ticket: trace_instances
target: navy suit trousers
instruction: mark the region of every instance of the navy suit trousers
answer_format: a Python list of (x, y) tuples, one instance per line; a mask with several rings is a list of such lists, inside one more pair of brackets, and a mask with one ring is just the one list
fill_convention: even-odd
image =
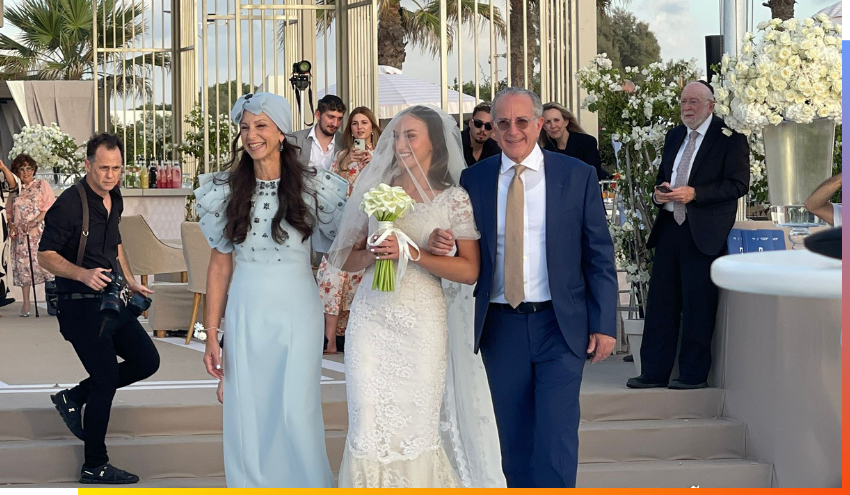
[(580, 417), (579, 394), (586, 355), (578, 356), (569, 349), (558, 324), (554, 310), (550, 309), (535, 313), (521, 314), (490, 305), (484, 324), (480, 347), (487, 374), (495, 411), (501, 447), (502, 463), (508, 487), (575, 487), (578, 458), (578, 429)]

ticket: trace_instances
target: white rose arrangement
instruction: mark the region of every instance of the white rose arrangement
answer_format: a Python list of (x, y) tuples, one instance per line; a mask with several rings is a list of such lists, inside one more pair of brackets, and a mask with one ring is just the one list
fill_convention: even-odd
[(14, 143), (9, 155), (10, 161), (22, 153), (30, 155), (40, 167), (51, 169), (57, 168), (65, 174), (79, 176), (79, 169), (83, 159), (81, 148), (69, 135), (61, 131), (57, 124), (52, 123), (48, 126), (37, 124), (24, 127), (21, 132), (13, 136)]
[(384, 292), (391, 292), (395, 290), (396, 281), (400, 282), (404, 274), (408, 260), (418, 261), (419, 257), (413, 258), (411, 252), (411, 248), (418, 251), (418, 246), (405, 234), (394, 226), (393, 222), (408, 212), (414, 209), (414, 200), (400, 187), (392, 187), (383, 183), (364, 193), (360, 208), (370, 217), (374, 216), (378, 223), (378, 229), (369, 236), (370, 240), (366, 244), (371, 247), (381, 244), (391, 235), (395, 236), (399, 245), (399, 259), (398, 274), (394, 273), (393, 261), (386, 259), (376, 261), (372, 289)]
[(680, 123), (679, 100), (684, 83), (699, 78), (695, 60), (666, 63), (656, 62), (643, 67), (626, 67), (622, 71), (615, 67), (606, 54), (599, 54), (577, 73), (578, 84), (588, 95), (582, 103), (582, 107), (599, 114), (600, 147), (608, 145), (604, 141), (611, 139), (623, 144), (618, 156), (618, 169), (614, 176), (614, 188), (624, 207), (623, 225), (609, 224), (609, 229), (615, 245), (615, 255), (618, 266), (626, 270), (626, 278), (638, 294), (638, 306), (644, 306), (647, 299), (648, 285), (652, 264), (652, 251), (646, 245), (657, 211), (651, 201), (651, 194), (656, 178), (666, 133)]
[(781, 20), (775, 19), (760, 23), (757, 27), (760, 38), (749, 32), (744, 35), (740, 57), (723, 56), (720, 66), (720, 73), (713, 76), (711, 85), (715, 88), (716, 112), (730, 128), (746, 135), (757, 134), (767, 125), (776, 125), (785, 120), (801, 123), (810, 123), (817, 118), (829, 118), (841, 125), (842, 113), (842, 25), (831, 22), (824, 13), (810, 18)]

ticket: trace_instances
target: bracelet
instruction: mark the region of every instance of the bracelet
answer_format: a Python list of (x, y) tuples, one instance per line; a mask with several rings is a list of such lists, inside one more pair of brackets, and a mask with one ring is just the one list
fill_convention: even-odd
[(195, 322), (193, 336), (199, 340), (203, 342), (207, 340), (207, 332), (211, 330), (216, 330), (219, 334), (224, 334), (224, 331), (216, 327), (205, 328), (203, 324), (199, 322)]

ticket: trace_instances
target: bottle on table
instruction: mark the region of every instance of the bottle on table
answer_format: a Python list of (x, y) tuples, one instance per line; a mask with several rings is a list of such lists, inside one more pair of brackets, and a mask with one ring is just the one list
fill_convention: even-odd
[(158, 167), (155, 161), (150, 161), (151, 164), (149, 168), (149, 184), (150, 188), (158, 188), (158, 178), (157, 169)]
[(147, 167), (143, 164), (141, 165), (139, 174), (140, 180), (140, 187), (143, 189), (149, 189), (149, 173)]

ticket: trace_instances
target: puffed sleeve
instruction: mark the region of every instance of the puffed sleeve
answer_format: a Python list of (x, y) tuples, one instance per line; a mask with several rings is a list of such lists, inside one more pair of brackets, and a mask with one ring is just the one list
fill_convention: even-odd
[(48, 211), (56, 199), (55, 194), (52, 188), (49, 183), (45, 180), (41, 180), (41, 195), (39, 207), (40, 211), (44, 212)]
[(338, 231), (343, 211), (346, 201), (346, 195), (348, 188), (348, 181), (331, 172), (319, 171), (317, 175), (311, 179), (316, 192), (317, 208), (317, 221), (312, 238), (312, 244), (314, 251), (321, 253), (328, 253)]
[(461, 187), (456, 187), (450, 192), (449, 211), (449, 216), (453, 235), (455, 239), (462, 240), (478, 240), (480, 236), (475, 224), (471, 202), (468, 193)]
[(200, 186), (194, 192), (196, 199), (195, 207), (200, 217), (200, 227), (211, 247), (223, 253), (233, 252), (234, 245), (225, 237), (224, 232), (227, 221), (225, 212), (230, 193), (229, 185), (227, 183), (227, 173), (210, 173), (199, 175), (198, 179)]

